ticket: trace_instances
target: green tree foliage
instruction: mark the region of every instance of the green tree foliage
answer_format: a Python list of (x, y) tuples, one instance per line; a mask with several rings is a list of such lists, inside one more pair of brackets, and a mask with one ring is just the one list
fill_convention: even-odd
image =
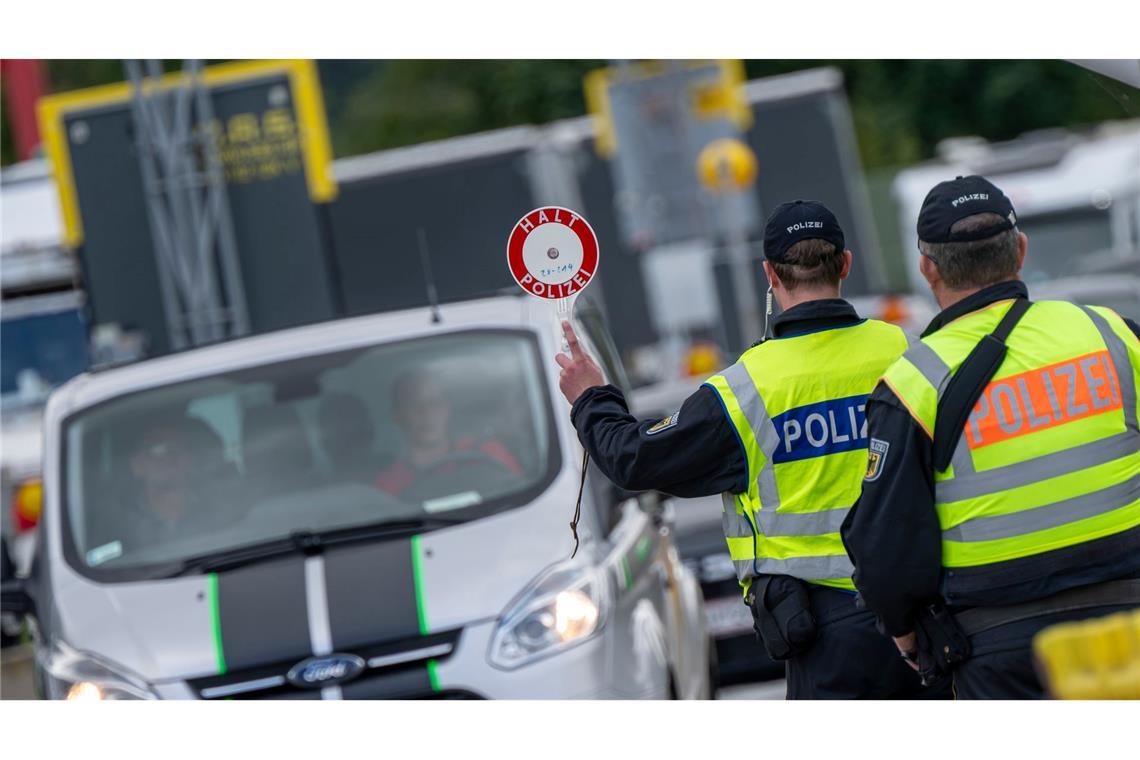
[[(604, 64), (597, 61), (567, 60), (399, 60), (380, 63), (329, 110), (335, 153), (348, 155), (514, 125), (544, 122), (585, 113), (581, 82), (585, 73)], [(322, 80), (335, 72), (337, 61), (322, 65)]]
[[(1065, 62), (1048, 60), (924, 60), (784, 61), (756, 60), (745, 63), (749, 77), (767, 76), (824, 65), (838, 66), (844, 74), (864, 164), (869, 168), (906, 164), (932, 156), (939, 140), (968, 133), (993, 140), (1008, 139), (1027, 131), (1050, 127), (1075, 127), (1111, 119), (1140, 117), (1140, 91)], [(605, 62), (576, 60), (396, 60), (392, 61), (321, 61), (320, 68), (336, 156), (344, 156), (513, 125), (544, 122), (584, 113), (582, 75)], [(49, 62), (49, 77), (54, 90), (61, 91), (123, 79), (122, 63), (116, 60), (62, 60)], [(5, 133), (3, 162), (14, 159)]]

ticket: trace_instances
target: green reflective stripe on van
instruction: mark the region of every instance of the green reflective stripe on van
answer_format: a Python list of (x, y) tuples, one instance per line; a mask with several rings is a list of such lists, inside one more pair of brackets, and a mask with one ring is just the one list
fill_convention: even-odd
[(217, 670), (219, 675), (225, 674), (227, 670), (222, 641), (218, 596), (218, 578), (216, 573), (212, 573), (207, 576), (207, 601), (210, 609), (211, 625), (214, 641)]
[(437, 663), (435, 659), (430, 659), (427, 663), (427, 668), (429, 680), (432, 691), (437, 693), (441, 690), (439, 680), (437, 668)]
[(421, 561), (421, 535), (412, 536), (410, 543), (412, 558), (413, 574), (419, 631), (421, 635), (428, 635), (430, 631), (426, 615), (426, 604), (424, 596), (424, 586)]
[(638, 541), (635, 547), (636, 558), (639, 562), (643, 562), (648, 555), (651, 547), (651, 542), (649, 536), (642, 536)]

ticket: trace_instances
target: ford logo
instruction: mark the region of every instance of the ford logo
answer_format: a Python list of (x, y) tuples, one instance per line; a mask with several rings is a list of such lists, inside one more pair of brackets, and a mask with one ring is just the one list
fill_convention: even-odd
[(295, 686), (302, 688), (320, 688), (346, 682), (358, 676), (365, 668), (365, 661), (356, 655), (332, 653), (328, 655), (311, 657), (294, 665), (287, 674), (287, 680)]

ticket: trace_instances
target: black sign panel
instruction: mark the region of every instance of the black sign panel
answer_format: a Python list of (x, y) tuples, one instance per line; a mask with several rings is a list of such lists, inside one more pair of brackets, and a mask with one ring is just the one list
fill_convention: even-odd
[(520, 215), (535, 205), (526, 171), (526, 152), (519, 149), (491, 155), (340, 182), (339, 197), (329, 208), (338, 269), (347, 313), (353, 315), (423, 306), (429, 301), (420, 251), (419, 233), (423, 231), (440, 300), (446, 302), (519, 291), (506, 266), (506, 237)]
[[(320, 205), (313, 202), (307, 178), (293, 78), (284, 70), (243, 77), (228, 75), (213, 83), (207, 78), (215, 119), (208, 127), (218, 139), (251, 332), (256, 333), (333, 318), (340, 310)], [(172, 351), (161, 293), (155, 246), (146, 204), (146, 189), (138, 158), (139, 144), (127, 89), (117, 95), (61, 107), (62, 128), (71, 172), (60, 182), (70, 182), (82, 228), (79, 250), (94, 325), (112, 323), (145, 332), (150, 356)]]
[[(819, 200), (834, 212), (844, 230), (846, 244), (856, 255), (850, 276), (844, 283), (844, 295), (865, 295), (882, 291), (877, 266), (878, 251), (867, 250), (870, 240), (869, 220), (857, 204), (852, 192), (862, 192), (862, 178), (857, 171), (854, 136), (847, 133), (850, 118), (842, 89), (808, 93), (795, 97), (753, 104), (754, 122), (747, 134), (747, 141), (756, 154), (759, 167), (757, 191), (764, 216), (782, 202), (798, 198)], [(766, 283), (756, 292), (763, 294), (767, 287)]]

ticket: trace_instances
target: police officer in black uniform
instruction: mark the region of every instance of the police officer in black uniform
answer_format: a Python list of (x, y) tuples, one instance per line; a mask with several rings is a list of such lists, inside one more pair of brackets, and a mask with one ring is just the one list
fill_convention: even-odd
[[(714, 389), (704, 384), (684, 401), (678, 412), (661, 421), (636, 419), (630, 412), (621, 390), (605, 383), (600, 369), (582, 352), (568, 322), (563, 326), (572, 355), (559, 355), (562, 391), (572, 405), (571, 418), (582, 444), (602, 472), (616, 485), (630, 491), (657, 490), (683, 498), (747, 492), (750, 478), (741, 441)], [(937, 696), (933, 690), (923, 690), (919, 681), (876, 630), (871, 615), (854, 607), (854, 594), (838, 589), (810, 584), (811, 611), (820, 621), (820, 637), (789, 673), (788, 698), (813, 698)], [(775, 339), (858, 325), (863, 321), (849, 303), (838, 296), (837, 282), (821, 289), (833, 297), (803, 295), (772, 321)], [(833, 215), (822, 204), (806, 201), (780, 206), (768, 222), (765, 237), (765, 253), (789, 251), (797, 242), (812, 242), (813, 235), (785, 231), (812, 214), (827, 221), (814, 226), (835, 228), (825, 239), (842, 241), (842, 233)], [(830, 255), (845, 255), (850, 266), (850, 254), (840, 242)]]
[[(961, 601), (952, 593), (949, 607), (936, 618), (929, 613), (933, 606), (941, 607), (948, 574), (942, 566), (943, 532), (935, 502), (933, 439), (887, 382), (880, 382), (871, 395), (866, 408), (872, 450), (878, 450), (859, 499), (842, 528), (843, 541), (855, 565), (854, 580), (864, 603), (877, 614), (881, 631), (893, 637), (901, 653), (917, 666), (920, 655), (932, 666), (931, 652), (919, 652), (919, 628), (927, 639), (946, 637), (940, 648), (960, 645), (973, 651), (956, 670), (958, 697), (1035, 698), (1042, 696), (1030, 654), (1030, 641), (1035, 633), (1051, 623), (1091, 616), (1088, 607), (1070, 612), (1025, 612), (1022, 618), (972, 634), (955, 622), (969, 608), (980, 609), (981, 599)], [(984, 178), (975, 176), (942, 182), (928, 194), (917, 221), (925, 274), (944, 308), (923, 332), (923, 339), (959, 320), (1004, 301), (1028, 298), (1028, 288), (1016, 275), (1027, 249), (1027, 237), (1017, 230), (1013, 207), (1002, 191)], [(1107, 571), (1109, 577), (1140, 578), (1140, 559), (1118, 535), (1106, 539), (971, 569), (987, 575), (986, 585), (1004, 589), (999, 607), (1040, 599), (1094, 581)], [(958, 258), (955, 269), (997, 273), (995, 280), (958, 292), (946, 286), (950, 253)], [(1011, 262), (1003, 275), (994, 260), (1002, 256)], [(1140, 338), (1140, 326), (1125, 317), (1127, 327)], [(933, 246), (944, 247), (940, 262)], [(1012, 606), (1006, 617), (1019, 617)], [(1115, 570), (1102, 567), (1106, 561), (1114, 564)], [(1124, 365), (1117, 372), (1132, 371)]]

